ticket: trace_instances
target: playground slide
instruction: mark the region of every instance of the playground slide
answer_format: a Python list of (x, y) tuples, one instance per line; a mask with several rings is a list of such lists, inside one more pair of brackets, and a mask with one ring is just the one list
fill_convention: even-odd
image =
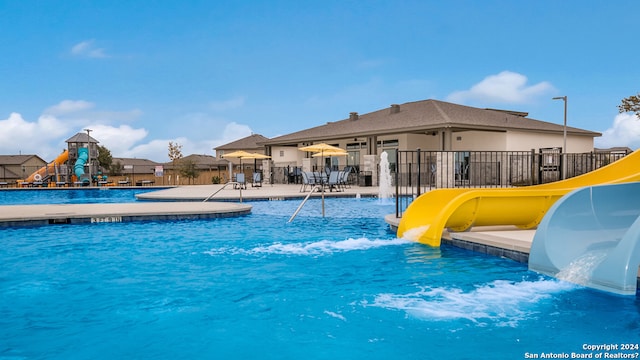
[(625, 295), (636, 295), (638, 269), (640, 264), (640, 181), (622, 184), (591, 186), (575, 190), (563, 197), (550, 208), (536, 231), (529, 256), (529, 269), (535, 271), (598, 289)]
[(453, 231), (464, 231), (474, 226), (499, 225), (515, 225), (524, 229), (536, 227), (552, 204), (565, 194), (577, 188), (594, 185), (640, 181), (640, 150), (629, 155), (604, 167), (576, 177), (551, 183), (520, 188), (504, 189), (484, 189), (480, 188), (464, 189), (437, 189), (426, 193), (415, 199), (405, 211), (398, 227), (397, 236), (412, 239), (431, 246), (439, 246), (443, 229), (448, 228)]
[(74, 165), (74, 172), (78, 179), (78, 181), (87, 182), (91, 181), (85, 176), (83, 179), (84, 171), (84, 167), (88, 159), (88, 148), (79, 147), (78, 150), (78, 157)]
[(55, 167), (64, 164), (68, 159), (69, 154), (68, 150), (64, 150), (59, 156), (50, 163), (44, 166), (33, 173), (24, 180), (27, 182), (31, 182), (43, 180), (45, 176), (55, 174)]

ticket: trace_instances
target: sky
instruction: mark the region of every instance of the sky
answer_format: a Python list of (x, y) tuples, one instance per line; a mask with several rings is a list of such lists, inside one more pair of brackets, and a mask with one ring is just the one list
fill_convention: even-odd
[(169, 141), (182, 145), (182, 154), (215, 154), (213, 148), (256, 133), (270, 138), (348, 118), (350, 112), (366, 113), (406, 102), (433, 99), (482, 108), (496, 108), (528, 112), (530, 118), (563, 124), (564, 104), (552, 97), (567, 96), (567, 125), (604, 134), (595, 140), (595, 147), (627, 146), (634, 149), (640, 148), (640, 120), (634, 114), (617, 112), (621, 99), (640, 92), (639, 50), (636, 43), (640, 2), (636, 0), (584, 0), (580, 1), (536, 0), (431, 1), (321, 0), (264, 1), (74, 0), (64, 1), (0, 0), (0, 154), (36, 154), (49, 162), (66, 147), (65, 140), (85, 129), (116, 157), (133, 157), (167, 162)]

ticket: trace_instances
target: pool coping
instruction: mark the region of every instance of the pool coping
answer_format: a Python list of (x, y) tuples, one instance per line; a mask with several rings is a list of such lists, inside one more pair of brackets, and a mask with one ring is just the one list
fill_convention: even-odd
[(250, 214), (252, 205), (224, 202), (134, 202), (130, 203), (69, 204), (21, 205), (5, 205), (0, 207), (0, 228), (65, 224), (104, 223), (114, 223), (136, 221), (150, 221), (200, 219), (241, 216)]

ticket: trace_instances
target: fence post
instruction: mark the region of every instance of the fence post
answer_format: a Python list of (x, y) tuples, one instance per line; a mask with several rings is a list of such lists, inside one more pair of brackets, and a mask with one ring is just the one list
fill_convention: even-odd
[(419, 197), (421, 194), (421, 151), (419, 147), (416, 151), (417, 157), (417, 193), (416, 197)]
[(397, 161), (397, 163), (395, 175), (395, 208), (396, 218), (400, 217), (399, 216), (399, 203), (400, 199), (399, 192), (399, 174), (402, 168), (402, 153), (398, 152)]

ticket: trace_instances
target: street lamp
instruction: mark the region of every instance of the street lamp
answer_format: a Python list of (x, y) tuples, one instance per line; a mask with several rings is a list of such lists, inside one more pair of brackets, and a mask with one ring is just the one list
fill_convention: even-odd
[(92, 185), (91, 166), (91, 157), (90, 136), (90, 132), (93, 130), (86, 128), (88, 129), (84, 129), (87, 133), (87, 145), (88, 159), (87, 161), (89, 169), (88, 173), (89, 179), (89, 183), (90, 187)]
[(567, 102), (567, 96), (562, 96), (558, 97), (551, 98), (554, 100), (563, 100), (564, 104), (564, 115), (563, 138), (563, 154), (562, 152), (563, 168), (562, 179), (566, 179), (566, 158), (565, 154), (567, 153)]

